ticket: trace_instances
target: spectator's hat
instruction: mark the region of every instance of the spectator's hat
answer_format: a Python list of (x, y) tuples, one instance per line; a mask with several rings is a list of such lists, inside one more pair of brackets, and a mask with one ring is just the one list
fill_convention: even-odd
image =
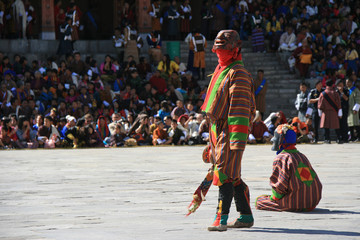
[(181, 115), (178, 119), (178, 122), (180, 122), (182, 118), (186, 118), (185, 119), (186, 122), (189, 118), (190, 117), (186, 114)]
[(66, 119), (69, 123), (70, 122), (72, 121), (76, 122), (76, 121), (75, 117), (68, 115), (67, 114)]

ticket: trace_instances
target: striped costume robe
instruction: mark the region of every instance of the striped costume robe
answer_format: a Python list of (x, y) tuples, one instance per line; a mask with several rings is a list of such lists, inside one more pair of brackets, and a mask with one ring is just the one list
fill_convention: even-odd
[(317, 206), (321, 198), (322, 189), (322, 185), (316, 173), (312, 167), (309, 161), (304, 154), (300, 153), (296, 148), (292, 150), (285, 150), (278, 154), (273, 163), (273, 172), (270, 178), (270, 184), (272, 188), (272, 195), (263, 195), (257, 198), (256, 203), (256, 209), (262, 210), (283, 211), (311, 211)]
[(227, 182), (234, 182), (241, 179), (241, 163), (242, 155), (246, 145), (250, 124), (254, 118), (255, 110), (254, 85), (253, 80), (250, 74), (243, 66), (242, 61), (236, 61), (225, 67), (217, 66), (207, 91), (207, 95), (202, 108), (210, 118), (211, 122), (210, 133), (210, 141), (211, 147), (210, 160), (214, 165), (214, 177), (213, 184), (219, 186)]

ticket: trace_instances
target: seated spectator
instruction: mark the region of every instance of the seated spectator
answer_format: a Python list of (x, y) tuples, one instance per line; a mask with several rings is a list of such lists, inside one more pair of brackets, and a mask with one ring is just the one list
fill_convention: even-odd
[(308, 135), (309, 131), (308, 130), (308, 126), (305, 122), (299, 121), (301, 120), (297, 117), (293, 117), (291, 125), (293, 126), (293, 130), (294, 130), (297, 136), (297, 141), (298, 143), (305, 142), (310, 142), (310, 140), (307, 135)]
[(116, 68), (110, 55), (106, 55), (105, 57), (105, 61), (100, 65), (100, 72), (102, 80), (105, 81), (105, 82), (114, 80), (116, 76)]
[(104, 141), (106, 140), (106, 138), (110, 137), (110, 133), (109, 129), (107, 125), (107, 121), (105, 117), (101, 115), (102, 116), (99, 116), (96, 127), (96, 132), (99, 133), (100, 138)]
[(250, 144), (263, 143), (269, 143), (272, 136), (270, 134), (267, 127), (266, 126), (262, 120), (261, 122), (261, 115), (259, 111), (257, 109), (256, 114), (256, 115), (253, 121), (253, 126), (250, 134), (249, 135), (248, 141)]
[(39, 127), (37, 134), (38, 144), (39, 142), (39, 147), (48, 148), (55, 148), (56, 146), (60, 146), (60, 136), (55, 126), (52, 125), (52, 119), (50, 116), (46, 116), (44, 120), (44, 124), (43, 125)]
[(66, 146), (73, 147), (76, 136), (77, 135), (75, 127), (76, 125), (76, 121), (75, 117), (68, 115), (66, 117), (67, 122), (61, 132), (61, 135), (64, 136), (64, 145)]
[(7, 135), (8, 129), (6, 126), (4, 126), (1, 128), (0, 141), (0, 147), (2, 147), (4, 149), (9, 149), (13, 148), (13, 142), (11, 138)]
[(293, 32), (293, 28), (290, 26), (289, 25), (286, 29), (286, 32), (283, 33), (280, 38), (279, 45), (279, 51), (291, 51), (295, 50), (297, 46), (296, 45), (296, 37), (294, 33)]
[(120, 123), (117, 123), (115, 126), (115, 130), (111, 135), (110, 146), (113, 147), (120, 147), (124, 145), (124, 141), (125, 135), (122, 131), (122, 127)]
[(131, 128), (135, 129), (134, 134), (130, 129), (130, 133), (132, 137), (136, 139), (138, 145), (142, 146), (143, 145), (147, 145), (151, 143), (150, 130), (149, 123), (149, 119), (148, 115), (144, 114), (145, 115), (139, 115), (135, 121), (133, 127)]
[(160, 70), (156, 70), (153, 74), (149, 80), (149, 84), (150, 83), (152, 87), (156, 87), (159, 92), (159, 93), (163, 94), (165, 92), (167, 85), (165, 80), (161, 75), (161, 74)]
[(208, 142), (209, 142), (209, 136), (210, 122), (210, 118), (207, 116), (203, 119), (199, 127), (200, 144), (204, 144)]
[[(276, 114), (272, 115), (271, 117), (269, 126), (267, 126), (270, 134), (273, 135), (274, 135), (274, 132), (277, 127), (280, 123), (280, 119), (281, 120), (279, 116)], [(264, 122), (265, 124), (266, 126), (266, 122)]]
[(174, 119), (179, 119), (180, 116), (186, 113), (186, 110), (185, 110), (183, 102), (181, 100), (177, 100), (176, 102), (176, 106), (171, 113), (171, 117)]
[(85, 133), (87, 137), (86, 138), (86, 146), (89, 147), (104, 147), (104, 145), (103, 141), (98, 133), (96, 132), (91, 124), (90, 124), (86, 126), (85, 127)]
[(147, 58), (143, 57), (140, 57), (139, 64), (137, 65), (137, 69), (140, 77), (143, 79), (148, 79), (147, 76), (152, 73), (151, 66), (147, 61)]
[(332, 59), (328, 61), (327, 66), (326, 68), (329, 69), (334, 69), (335, 71), (339, 70), (339, 64), (337, 60), (337, 57), (338, 56), (334, 55), (330, 58)]
[(201, 113), (198, 113), (190, 115), (189, 120), (185, 123), (187, 123), (187, 128), (189, 129), (189, 133), (188, 138), (189, 145), (199, 144), (201, 141), (201, 137), (199, 134), (199, 129), (200, 125), (204, 119), (202, 114)]
[(171, 123), (171, 127), (168, 131), (168, 136), (172, 139), (171, 143), (175, 145), (180, 145), (185, 142), (185, 137), (183, 131), (181, 131), (178, 127), (177, 121), (174, 118)]
[(154, 146), (159, 145), (167, 145), (171, 143), (172, 141), (171, 137), (170, 139), (167, 133), (164, 129), (164, 124), (160, 121), (156, 123), (157, 127), (154, 131), (153, 135), (153, 139), (152, 142)]
[(177, 121), (178, 123), (178, 128), (183, 131), (185, 138), (186, 139), (188, 139), (189, 131), (188, 126), (186, 124), (187, 120), (188, 122), (189, 116), (186, 114), (184, 114), (180, 116)]
[[(155, 116), (153, 122), (150, 126), (149, 128), (150, 134), (151, 135), (153, 135), (154, 130), (157, 128), (157, 124), (156, 123), (160, 122), (158, 121), (162, 121), (162, 120), (159, 116)], [(165, 126), (164, 124), (164, 129), (167, 133), (168, 132), (167, 130), (169, 129), (165, 128)]]
[(300, 85), (299, 90), (300, 88), (300, 92), (297, 96), (295, 103), (295, 107), (298, 112), (298, 116), (301, 122), (306, 120), (306, 112), (308, 107), (307, 100), (308, 92), (306, 83), (302, 82)]
[(179, 71), (179, 67), (176, 63), (175, 61), (171, 60), (169, 55), (167, 54), (165, 54), (162, 59), (162, 61), (160, 61), (157, 67), (158, 70), (160, 70), (161, 74), (164, 78), (168, 79), (171, 74), (175, 71), (177, 72)]
[(157, 114), (161, 119), (163, 121), (165, 117), (170, 116), (170, 108), (166, 100), (163, 100), (160, 105), (160, 109)]
[(173, 119), (172, 119), (170, 115), (165, 117), (164, 118), (164, 128), (168, 133), (168, 131), (171, 127), (171, 123)]
[(20, 115), (19, 118), (18, 127), (16, 133), (20, 143), (22, 147), (27, 148), (37, 148), (38, 144), (36, 140), (36, 138), (37, 132), (32, 129), (31, 128), (30, 123), (27, 117), (23, 115)]

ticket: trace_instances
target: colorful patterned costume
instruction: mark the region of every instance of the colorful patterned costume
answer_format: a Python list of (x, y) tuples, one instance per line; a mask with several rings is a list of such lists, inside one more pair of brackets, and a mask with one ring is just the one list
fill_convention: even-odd
[[(247, 186), (241, 179), (241, 159), (245, 148), (250, 125), (254, 116), (255, 110), (254, 87), (253, 80), (250, 74), (243, 66), (241, 59), (241, 42), (238, 33), (232, 30), (224, 30), (219, 32), (214, 44), (213, 51), (219, 56), (219, 64), (216, 69), (210, 83), (202, 109), (209, 116), (211, 121), (210, 142), (211, 147), (210, 160), (214, 167), (214, 175), (213, 184), (219, 186), (219, 199), (218, 212), (214, 224), (215, 228), (209, 227), (209, 231), (226, 231), (227, 219), (232, 199), (234, 195), (237, 209), (240, 213), (251, 216), (251, 222), (253, 222), (252, 214), (249, 204), (249, 191)], [(220, 225), (224, 226), (219, 229), (215, 227)]]
[(256, 201), (256, 209), (262, 210), (283, 211), (310, 211), (314, 209), (321, 199), (322, 185), (317, 175), (306, 156), (298, 151), (295, 147), (296, 139), (296, 134), (289, 125), (280, 125), (276, 130), (280, 135), (283, 127), (288, 128), (287, 133), (285, 133), (285, 140), (286, 144), (283, 144), (278, 154), (273, 163), (273, 172), (270, 178), (270, 184), (272, 188), (272, 195), (263, 195), (258, 197)]

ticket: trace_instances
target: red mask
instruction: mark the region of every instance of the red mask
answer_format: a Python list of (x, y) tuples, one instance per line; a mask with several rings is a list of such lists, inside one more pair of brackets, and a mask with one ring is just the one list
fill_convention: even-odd
[(235, 48), (231, 50), (221, 49), (219, 49), (215, 50), (216, 55), (217, 53), (218, 61), (221, 67), (227, 66), (233, 62), (238, 60), (242, 60), (242, 58), (238, 48)]

